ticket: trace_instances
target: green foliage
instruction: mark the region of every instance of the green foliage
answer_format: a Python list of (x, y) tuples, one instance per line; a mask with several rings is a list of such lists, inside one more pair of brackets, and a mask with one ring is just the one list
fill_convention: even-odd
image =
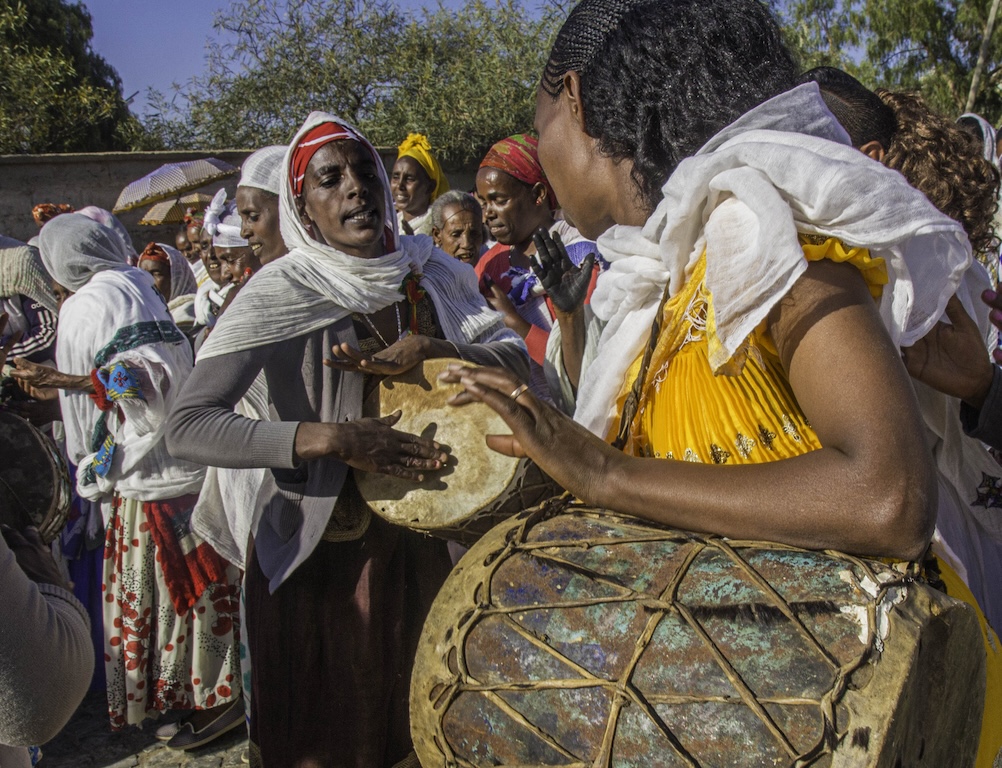
[(131, 140), (142, 129), (122, 99), (120, 81), (114, 70), (89, 48), (92, 32), (90, 16), (82, 5), (65, 3), (60, 0), (0, 0), (0, 153), (29, 153), (95, 151), (127, 148)]
[(250, 147), (287, 141), (311, 110), (320, 109), (337, 114), (358, 125), (376, 144), (396, 145), (412, 130), (426, 133), (443, 162), (456, 167), (477, 158), (497, 139), (532, 127), (535, 88), (552, 36), (567, 9), (554, 1), (540, 10), (517, 0), (475, 0), (456, 12), (442, 8), (409, 17), (390, 0), (305, 0), (293, 3), (280, 0), (245, 0), (216, 18), (215, 26), (225, 42), (213, 50), (204, 75), (176, 90), (171, 98), (153, 93), (145, 143), (150, 148), (195, 148)]
[[(805, 68), (821, 65), (838, 66), (852, 73), (869, 86), (921, 92), (931, 107), (945, 114), (958, 116), (965, 108), (992, 0), (789, 0), (783, 13), (791, 42), (800, 55)], [(1002, 16), (996, 22), (988, 49), (987, 59), (973, 109), (996, 123), (1002, 118), (1002, 36), (997, 29), (1002, 23)]]
[(364, 123), (375, 142), (394, 145), (411, 130), (426, 133), (444, 163), (458, 165), (483, 156), (492, 143), (511, 134), (531, 130), (535, 107), (535, 90), (555, 29), (552, 20), (533, 15), (517, 0), (503, 0), (490, 4), (482, 0), (475, 0), (457, 12), (439, 9), (407, 24), (395, 60), (395, 83)]

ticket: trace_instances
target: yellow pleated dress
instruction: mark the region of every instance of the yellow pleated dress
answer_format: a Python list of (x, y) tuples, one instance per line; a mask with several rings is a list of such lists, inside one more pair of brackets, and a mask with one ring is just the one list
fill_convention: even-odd
[[(684, 288), (665, 303), (658, 342), (651, 359), (625, 451), (637, 456), (718, 464), (754, 464), (790, 458), (821, 448), (821, 443), (799, 406), (764, 322), (748, 338), (743, 368), (733, 375), (713, 375), (707, 350), (712, 331), (712, 298), (705, 288), (705, 254), (696, 264)], [(966, 585), (946, 563), (939, 559), (940, 572), (949, 594), (973, 606), (978, 615), (988, 660), (988, 674), (985, 713), (976, 768), (992, 768), (995, 757), (1002, 749), (1002, 657), (998, 640)], [(846, 248), (839, 240), (802, 235), (801, 242), (807, 261), (827, 259), (851, 264), (860, 270), (874, 298), (878, 300), (887, 281), (886, 265), (863, 248)], [(639, 357), (628, 372), (618, 402), (620, 412), (643, 363)]]

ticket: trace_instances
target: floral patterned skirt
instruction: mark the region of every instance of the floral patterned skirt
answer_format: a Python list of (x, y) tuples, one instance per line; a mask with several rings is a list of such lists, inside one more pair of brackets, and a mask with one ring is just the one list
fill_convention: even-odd
[(171, 600), (142, 502), (116, 497), (112, 517), (106, 530), (103, 593), (104, 597), (105, 659), (109, 713), (113, 729), (139, 723), (168, 709), (204, 709), (224, 704), (241, 696), (239, 645), (239, 618), (240, 572), (234, 565), (227, 566), (225, 583), (209, 585), (187, 613), (178, 615)]

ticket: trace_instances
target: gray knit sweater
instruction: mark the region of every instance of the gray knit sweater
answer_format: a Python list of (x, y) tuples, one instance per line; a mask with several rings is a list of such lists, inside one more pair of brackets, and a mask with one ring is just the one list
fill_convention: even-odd
[[(350, 316), (328, 327), (305, 335), (244, 351), (200, 360), (181, 391), (169, 418), (166, 436), (168, 449), (175, 457), (211, 466), (244, 468), (255, 467), (269, 468), (258, 498), (259, 525), (255, 535), (255, 554), (274, 591), (312, 552), (322, 536), (347, 474), (348, 466), (335, 458), (323, 458), (297, 464), (293, 452), (299, 422), (341, 423), (362, 417), (363, 377), (360, 373), (343, 373), (322, 365), (334, 344), (347, 343), (357, 347), (358, 341)], [(479, 344), (456, 343), (463, 359), (480, 364), (507, 367), (525, 380), (528, 375), (528, 358), (523, 341), (500, 324)], [(270, 421), (249, 420), (235, 413), (233, 409), (263, 368), (277, 419)]]
[(43, 744), (57, 734), (73, 714), (89, 687), (95, 662), (88, 617), (84, 608), (70, 592), (56, 585), (35, 583), (24, 574), (4, 539), (0, 536), (0, 768), (17, 768), (29, 764), (26, 746)]

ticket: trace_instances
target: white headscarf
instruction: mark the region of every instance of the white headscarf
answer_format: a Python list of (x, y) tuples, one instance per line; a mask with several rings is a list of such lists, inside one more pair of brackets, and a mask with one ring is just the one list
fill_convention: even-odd
[(411, 271), (422, 275), (421, 286), (427, 290), (434, 303), (443, 334), (449, 339), (470, 344), (498, 326), (498, 316), (482, 301), (476, 289), (474, 271), (436, 249), (428, 236), (399, 238), (385, 169), (380, 161), (375, 164), (384, 188), (384, 216), (389, 241), (398, 240), (401, 246), (378, 258), (365, 259), (351, 256), (312, 238), (299, 220), (289, 178), (293, 153), (305, 134), (320, 124), (331, 122), (348, 129), (379, 160), (374, 148), (354, 127), (330, 113), (313, 112), (288, 147), (283, 163), (283, 181), (280, 202), (281, 233), (291, 253), (265, 266), (238, 294), (228, 311), (222, 315), (198, 355), (202, 359), (257, 347), (322, 329), (353, 313), (370, 314), (403, 299), (402, 284)]
[(984, 158), (999, 168), (999, 159), (997, 153), (996, 131), (990, 123), (978, 114), (972, 113), (964, 113), (960, 119), (967, 118), (972, 119), (977, 122), (981, 130), (982, 139), (983, 145), (982, 150)]
[(131, 236), (126, 228), (116, 216), (105, 209), (95, 206), (87, 206), (80, 209), (75, 213), (85, 216), (98, 223), (115, 231), (122, 240), (126, 248), (127, 256), (127, 262), (134, 267), (138, 262), (138, 254), (134, 247)]
[(130, 254), (126, 244), (117, 231), (99, 223), (82, 213), (68, 213), (53, 218), (42, 227), (39, 236), (39, 249), (44, 266), (55, 281), (74, 293), (81, 288), (96, 274), (103, 271), (120, 271), (135, 269), (128, 264)]
[[(170, 498), (198, 491), (204, 474), (202, 467), (170, 458), (163, 440), (166, 418), (192, 366), (190, 345), (176, 328), (150, 274), (125, 264), (125, 245), (114, 231), (80, 214), (65, 214), (48, 221), (40, 233), (42, 260), (58, 282), (75, 292), (62, 304), (56, 354), (60, 370), (79, 376), (120, 362), (126, 364), (140, 382), (143, 398), (117, 400), (118, 410), (101, 413), (85, 393), (60, 390), (60, 405), (66, 427), (67, 451), (77, 467), (77, 490), (82, 497), (93, 500), (117, 491), (127, 498), (144, 501)], [(114, 438), (115, 448), (113, 464), (106, 477), (88, 471), (98, 449), (94, 438), (105, 432)]]
[(250, 155), (244, 162), (241, 168), (241, 176), (237, 186), (258, 188), (275, 195), (280, 195), (283, 182), (283, 163), (287, 149), (287, 146), (275, 145), (263, 148)]
[(742, 362), (739, 353), (747, 337), (807, 269), (798, 232), (838, 238), (848, 246), (869, 248), (872, 257), (886, 259), (889, 279), (878, 309), (896, 347), (913, 345), (935, 325), (973, 258), (969, 243), (961, 226), (938, 211), (898, 174), (850, 147), (848, 136), (823, 103), (816, 84), (810, 82), (763, 103), (718, 133), (693, 156), (682, 161), (663, 188), (664, 198), (643, 227), (615, 225), (597, 240), (599, 249), (611, 266), (599, 276), (590, 307), (605, 324), (597, 356), (582, 377), (575, 419), (603, 438), (608, 434), (626, 372), (643, 349), (666, 283), (672, 296), (682, 288), (695, 261), (706, 251), (706, 286), (712, 297), (716, 332), (708, 338), (710, 363), (717, 373)]
[(167, 298), (169, 302), (185, 296), (193, 296), (197, 291), (197, 285), (195, 277), (190, 265), (181, 253), (176, 248), (159, 242), (157, 245), (165, 251), (169, 259), (171, 275), (171, 295)]
[(234, 201), (227, 201), (225, 189), (220, 189), (215, 195), (205, 212), (203, 227), (212, 237), (212, 245), (223, 248), (237, 248), (249, 246), (249, 242), (241, 236), (242, 222), (236, 210), (236, 205)]

